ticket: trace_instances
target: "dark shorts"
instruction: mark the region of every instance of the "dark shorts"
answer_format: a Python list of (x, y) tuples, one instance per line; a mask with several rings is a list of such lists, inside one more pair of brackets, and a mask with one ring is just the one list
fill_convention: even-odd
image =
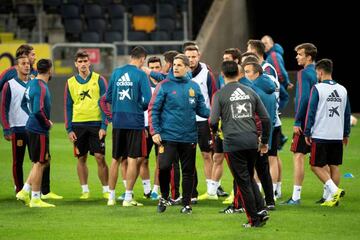
[(311, 154), (309, 163), (312, 166), (322, 167), (326, 165), (341, 165), (342, 163), (343, 151), (343, 145), (341, 141), (340, 142), (328, 143), (326, 143), (312, 142), (311, 149)]
[(44, 134), (40, 134), (31, 132), (27, 132), (28, 136), (29, 153), (31, 161), (34, 163), (40, 162), (41, 163), (47, 163), (50, 161), (51, 157), (49, 151), (49, 136)]
[(224, 153), (223, 148), (223, 141), (219, 136), (215, 136), (214, 139), (214, 153)]
[(301, 153), (306, 154), (310, 152), (310, 146), (306, 144), (305, 140), (305, 136), (303, 134), (297, 135), (298, 134), (293, 134), (293, 137), (291, 146), (290, 150), (294, 153)]
[(76, 157), (80, 157), (86, 155), (89, 151), (92, 156), (95, 153), (105, 154), (105, 137), (101, 140), (99, 140), (99, 133), (100, 127), (92, 126), (73, 126), (73, 130), (77, 137), (77, 139), (74, 143), (74, 154)]
[(155, 152), (156, 157), (158, 154), (158, 145), (153, 143), (152, 136), (150, 134), (149, 127), (145, 127), (148, 134), (147, 135), (146, 141), (147, 145), (147, 154), (145, 158), (148, 159), (149, 159), (150, 154), (153, 146), (154, 146)]
[(202, 122), (197, 122), (198, 132), (198, 142), (201, 152), (211, 152), (213, 148), (213, 144), (211, 135), (210, 128), (208, 121), (200, 121)]
[(279, 127), (275, 127), (272, 134), (272, 141), (271, 148), (268, 152), (268, 156), (277, 156), (278, 148), (280, 142), (281, 132), (281, 126), (277, 126)]
[(113, 129), (112, 134), (112, 157), (115, 159), (119, 159), (121, 156), (124, 160), (127, 157), (136, 158), (141, 157), (145, 157), (147, 153), (147, 147), (146, 138), (144, 130), (126, 129)]

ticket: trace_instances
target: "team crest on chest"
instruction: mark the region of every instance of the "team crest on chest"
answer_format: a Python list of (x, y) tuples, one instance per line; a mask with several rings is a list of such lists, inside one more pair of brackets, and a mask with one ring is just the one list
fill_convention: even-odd
[(195, 96), (195, 92), (191, 87), (189, 90), (189, 95), (190, 97), (194, 97)]

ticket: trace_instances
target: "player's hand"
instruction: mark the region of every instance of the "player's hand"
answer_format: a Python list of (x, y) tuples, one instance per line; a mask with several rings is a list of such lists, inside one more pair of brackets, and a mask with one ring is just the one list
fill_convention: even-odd
[(72, 131), (68, 133), (68, 137), (70, 141), (74, 143), (77, 139), (77, 138), (76, 134)]
[(305, 141), (307, 145), (311, 146), (312, 140), (310, 137), (305, 137)]
[(106, 135), (106, 131), (104, 129), (100, 129), (99, 132), (99, 140), (102, 140)]
[(295, 84), (289, 83), (287, 87), (287, 90), (289, 90), (293, 89), (294, 85)]
[(268, 151), (268, 144), (266, 144), (260, 143), (258, 147), (258, 152), (259, 150), (261, 157), (264, 153), (265, 155)]
[(5, 140), (10, 141), (12, 140), (12, 135), (10, 134), (8, 135), (6, 135), (4, 136)]
[(297, 126), (294, 126), (293, 128), (293, 132), (297, 135), (301, 135), (302, 132), (302, 128)]
[(347, 146), (349, 138), (348, 137), (344, 137), (343, 139), (343, 143), (346, 147)]
[(161, 141), (162, 141), (160, 134), (156, 134), (152, 136), (153, 142), (157, 144), (157, 145), (161, 145)]

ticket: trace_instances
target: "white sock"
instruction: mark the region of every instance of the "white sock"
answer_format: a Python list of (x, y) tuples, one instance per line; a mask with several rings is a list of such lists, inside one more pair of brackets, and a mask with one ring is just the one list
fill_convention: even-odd
[(276, 191), (278, 196), (281, 196), (282, 190), (281, 192), (282, 189), (282, 185), (281, 187), (282, 183), (283, 182), (277, 182), (277, 184)]
[(261, 183), (257, 183), (260, 193), (262, 190), (262, 184)]
[(276, 183), (273, 183), (273, 193), (275, 197), (275, 190), (276, 192), (277, 184)]
[(32, 199), (40, 199), (40, 191), (32, 191)]
[(126, 180), (123, 180), (123, 184), (126, 190)]
[(206, 179), (207, 192), (209, 192), (210, 187), (211, 189), (212, 180), (210, 179)]
[(330, 180), (326, 181), (325, 185), (326, 185), (331, 194), (332, 197), (336, 192), (337, 192), (338, 188), (335, 183), (334, 183), (332, 179), (328, 179)]
[(130, 202), (131, 201), (133, 197), (132, 198), (133, 192), (133, 191), (126, 190), (125, 193), (125, 199), (123, 200)]
[(104, 193), (109, 192), (109, 187), (107, 184), (106, 186), (102, 186), (103, 192)]
[(296, 201), (300, 199), (301, 199), (301, 190), (302, 186), (294, 185), (293, 187), (293, 191), (292, 198), (295, 202)]
[(27, 183), (26, 182), (23, 186), (22, 190), (23, 190), (28, 193), (31, 191), (31, 186)]
[(146, 194), (150, 193), (151, 189), (151, 186), (150, 179), (146, 179), (148, 180), (142, 180), (142, 182), (144, 190), (144, 194)]
[(115, 190), (110, 190), (109, 188), (109, 194), (110, 192), (109, 196), (109, 200), (115, 200)]
[(214, 181), (211, 180), (211, 182), (208, 188), (208, 194), (213, 196), (217, 194), (217, 190), (220, 185), (220, 182)]
[(83, 194), (85, 192), (89, 192), (89, 188), (87, 184), (85, 185), (81, 185), (82, 189)]
[(153, 188), (152, 192), (158, 193), (159, 185), (153, 185)]

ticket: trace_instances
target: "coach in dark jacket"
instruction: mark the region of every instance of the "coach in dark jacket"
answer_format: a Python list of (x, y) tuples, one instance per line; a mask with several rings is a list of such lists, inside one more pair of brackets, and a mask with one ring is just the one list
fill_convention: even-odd
[(170, 173), (172, 162), (178, 154), (180, 158), (182, 170), (183, 207), (180, 213), (191, 213), (192, 209), (190, 205), (193, 188), (193, 182), (195, 166), (196, 152), (197, 135), (196, 114), (207, 119), (210, 113), (209, 109), (206, 107), (203, 95), (201, 93), (199, 85), (193, 81), (188, 73), (189, 61), (185, 55), (179, 54), (174, 58), (173, 69), (173, 73), (169, 73), (166, 80), (159, 83), (152, 97), (149, 107), (149, 118), (150, 132), (155, 143), (160, 145), (158, 158), (159, 164), (159, 178), (162, 197), (159, 201), (158, 212), (164, 212), (169, 204), (168, 199), (169, 193)]

